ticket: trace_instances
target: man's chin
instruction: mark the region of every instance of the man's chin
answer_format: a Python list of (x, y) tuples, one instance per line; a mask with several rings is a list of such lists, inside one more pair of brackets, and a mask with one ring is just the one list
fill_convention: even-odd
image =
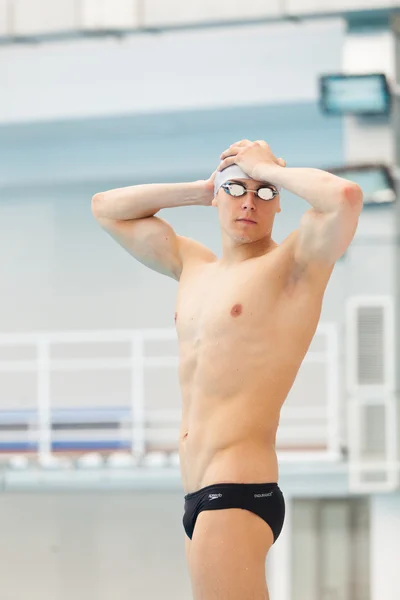
[(239, 234), (235, 233), (236, 234), (232, 235), (232, 238), (235, 242), (243, 244), (249, 244), (254, 242), (257, 241), (257, 240), (247, 235), (243, 234)]

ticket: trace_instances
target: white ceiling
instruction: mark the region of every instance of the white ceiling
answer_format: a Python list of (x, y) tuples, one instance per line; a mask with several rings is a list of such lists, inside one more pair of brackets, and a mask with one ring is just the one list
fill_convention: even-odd
[(218, 24), (226, 24), (250, 21), (283, 19), (288, 17), (342, 13), (348, 11), (366, 11), (375, 9), (388, 9), (399, 6), (397, 0), (245, 0), (188, 0), (75, 0), (0, 0), (0, 36), (23, 36), (58, 35), (62, 33), (77, 33), (106, 30), (110, 31), (137, 30), (145, 28), (157, 28), (207, 25), (211, 23)]

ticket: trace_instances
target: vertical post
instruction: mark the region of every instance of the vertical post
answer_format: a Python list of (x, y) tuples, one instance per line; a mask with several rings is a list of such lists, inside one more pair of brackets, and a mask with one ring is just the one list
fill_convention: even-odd
[(74, 0), (75, 25), (77, 30), (83, 30), (84, 28), (84, 24), (83, 11), (84, 9), (83, 4), (83, 0)]
[(270, 551), (267, 561), (267, 583), (271, 598), (276, 598), (280, 600), (293, 600), (291, 587), (292, 575), (292, 565), (291, 561), (292, 553), (293, 535), (292, 512), (292, 498), (286, 495), (285, 500), (286, 512), (285, 521), (281, 535)]
[(133, 335), (131, 346), (132, 352), (131, 381), (131, 399), (132, 433), (131, 448), (132, 452), (135, 457), (142, 457), (145, 453), (146, 444), (145, 433), (145, 418), (144, 395), (144, 374), (143, 337), (139, 332)]
[(339, 404), (339, 354), (338, 334), (336, 325), (330, 323), (327, 333), (327, 347), (326, 351), (327, 357), (327, 381), (328, 387), (327, 392), (328, 404), (327, 408), (328, 432), (327, 431), (329, 452), (338, 456), (340, 452), (340, 436), (339, 425), (340, 421)]
[(395, 394), (388, 394), (386, 400), (385, 423), (385, 428), (387, 433), (385, 442), (386, 442), (385, 452), (387, 464), (387, 473), (388, 487), (393, 490), (398, 489), (400, 484), (398, 454), (398, 430), (397, 426), (398, 420), (398, 400)]
[(361, 445), (361, 421), (362, 423), (361, 407), (358, 398), (354, 397), (347, 397), (348, 405), (348, 428), (351, 433), (348, 437), (348, 449), (349, 471), (349, 489), (359, 491), (360, 485)]
[(138, 0), (135, 4), (135, 11), (134, 18), (137, 24), (137, 27), (140, 29), (145, 27), (145, 1), (147, 0)]
[[(400, 92), (400, 13), (394, 13), (391, 22), (391, 28), (394, 39), (394, 62), (395, 66), (394, 73), (397, 92), (394, 96), (393, 105), (393, 134), (395, 139), (394, 148), (394, 161), (396, 169), (396, 193), (397, 201), (395, 204), (395, 259), (394, 263), (396, 267), (394, 276), (395, 278), (394, 317), (394, 325), (393, 329), (395, 333), (394, 346), (395, 357), (393, 366), (395, 371), (394, 392), (394, 410), (397, 444), (395, 451), (396, 455), (396, 463), (398, 464), (400, 460), (400, 444), (397, 440), (400, 440), (400, 307), (400, 275), (399, 271), (400, 261), (400, 245), (399, 241), (400, 229)], [(397, 477), (399, 477), (399, 471), (397, 468)]]
[(370, 503), (371, 534), (370, 549), (370, 568), (371, 600), (397, 600), (400, 596), (400, 581), (399, 562), (398, 558), (400, 554), (400, 520), (398, 516), (400, 512), (400, 492), (391, 494), (375, 494), (371, 496)]
[(39, 460), (47, 459), (52, 454), (51, 441), (51, 430), (50, 389), (50, 346), (48, 340), (42, 338), (38, 340), (37, 353), (37, 391), (38, 413), (38, 450)]

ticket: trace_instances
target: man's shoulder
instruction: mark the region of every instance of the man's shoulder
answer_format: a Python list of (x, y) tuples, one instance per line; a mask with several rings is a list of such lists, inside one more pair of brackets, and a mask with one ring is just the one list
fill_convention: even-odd
[(273, 246), (268, 249), (268, 250), (263, 256), (267, 262), (270, 258), (272, 262), (273, 261), (280, 261), (284, 262), (292, 256), (298, 236), (298, 230), (295, 230), (288, 235), (285, 239), (278, 243), (274, 242)]
[(299, 233), (299, 229), (296, 229), (291, 232), (279, 245), (278, 243), (278, 247), (284, 249), (289, 249), (293, 248), (298, 238)]
[(296, 245), (300, 234), (298, 229), (291, 232), (283, 241), (276, 245), (272, 251), (266, 253), (263, 258), (267, 269), (270, 266), (273, 272), (278, 275), (283, 289), (290, 291), (291, 295), (296, 290), (302, 293), (306, 291), (313, 293), (319, 291), (324, 291), (332, 273), (334, 265), (327, 268), (326, 265), (316, 263), (307, 267), (296, 263)]
[(194, 267), (203, 264), (209, 264), (217, 261), (216, 255), (207, 247), (194, 239), (183, 236), (178, 236), (179, 248), (182, 259), (183, 269), (187, 273)]
[(299, 264), (296, 258), (296, 248), (299, 238), (299, 230), (297, 229), (287, 236), (280, 246), (283, 250), (282, 254), (286, 257), (289, 268), (288, 272), (289, 276), (288, 281), (291, 289), (297, 288), (313, 292), (324, 291), (328, 283), (334, 269), (335, 264), (329, 265), (322, 261), (315, 260), (309, 264)]

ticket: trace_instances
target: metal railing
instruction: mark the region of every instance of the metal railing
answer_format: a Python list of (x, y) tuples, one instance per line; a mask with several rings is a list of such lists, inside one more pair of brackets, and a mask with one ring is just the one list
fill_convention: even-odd
[[(28, 423), (30, 427), (18, 437), (26, 440), (27, 448), (36, 451), (41, 461), (45, 460), (60, 448), (72, 451), (76, 448), (103, 450), (126, 448), (135, 456), (144, 456), (152, 445), (161, 449), (173, 451), (178, 449), (181, 412), (181, 399), (176, 397), (178, 355), (149, 354), (147, 347), (149, 342), (162, 343), (167, 342), (177, 346), (176, 330), (172, 329), (141, 330), (54, 332), (48, 333), (0, 334), (0, 356), (11, 355), (0, 360), (0, 425), (11, 427), (7, 440), (12, 442), (12, 423)], [(312, 343), (323, 345), (323, 350), (309, 350), (299, 372), (312, 369), (298, 386), (296, 381), (282, 410), (277, 448), (289, 458), (299, 459), (306, 454), (312, 456), (339, 456), (340, 438), (338, 340), (336, 325), (321, 323)], [(108, 372), (125, 373), (125, 379), (118, 390), (127, 400), (124, 406), (116, 406), (116, 402), (108, 401), (108, 406), (89, 395), (74, 407), (66, 406), (64, 396), (62, 407), (52, 380), (55, 374), (62, 374), (66, 386), (68, 375), (87, 373), (94, 381)], [(12, 384), (7, 388), (2, 379), (3, 374), (18, 374), (19, 381), (25, 382), (31, 410), (18, 410), (17, 401), (12, 399)], [(93, 356), (77, 358), (70, 356), (59, 358), (60, 350), (73, 347), (83, 348), (89, 344)], [(173, 384), (170, 389), (163, 383), (155, 390), (150, 389), (157, 376), (161, 377), (165, 369), (172, 369)], [(105, 357), (96, 356), (96, 350), (117, 343), (127, 346), (123, 356), (115, 356), (115, 348)], [(101, 424), (116, 420), (121, 427), (107, 436), (110, 443), (105, 443)], [(62, 424), (71, 441), (57, 442), (57, 433), (54, 429), (54, 422)], [(318, 374), (323, 387), (316, 394), (312, 373)], [(34, 353), (32, 359), (14, 355), (28, 350)], [(98, 433), (84, 431), (92, 425), (100, 422)], [(0, 442), (0, 450), (12, 452), (12, 445)], [(78, 432), (68, 431), (68, 423), (80, 424)], [(161, 407), (153, 408), (160, 400), (158, 395), (162, 395)], [(149, 369), (154, 372), (149, 380)]]

